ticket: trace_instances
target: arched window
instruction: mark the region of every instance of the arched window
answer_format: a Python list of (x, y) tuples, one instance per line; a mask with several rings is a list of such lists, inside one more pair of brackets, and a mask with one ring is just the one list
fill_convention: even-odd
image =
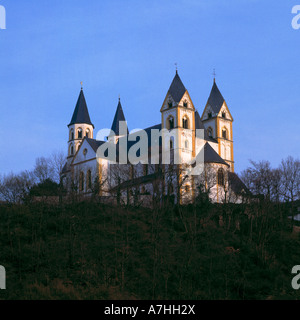
[(189, 143), (187, 139), (185, 142), (185, 149), (188, 149), (189, 147)]
[(70, 135), (69, 139), (72, 140), (74, 140), (74, 131), (72, 128), (70, 131)]
[(78, 139), (82, 139), (82, 130), (80, 127), (77, 132), (78, 138)]
[(173, 149), (174, 146), (173, 141), (174, 140), (170, 139), (170, 149)]
[(89, 170), (87, 171), (86, 182), (87, 190), (90, 190), (92, 187), (92, 181), (91, 174), (91, 170)]
[(224, 173), (223, 169), (219, 168), (221, 169), (218, 169), (217, 178), (218, 185), (223, 186), (224, 186), (225, 182), (224, 184)]
[(69, 149), (69, 155), (73, 155), (74, 153), (74, 148), (72, 144), (70, 144)]
[(224, 139), (228, 139), (227, 131), (226, 128), (223, 128), (222, 131), (222, 136)]
[(168, 107), (171, 108), (172, 108), (173, 104), (172, 101), (168, 101)]
[(189, 122), (187, 117), (185, 116), (182, 120), (182, 126), (184, 129), (188, 129), (189, 127)]
[(168, 129), (170, 130), (174, 129), (174, 119), (171, 115), (171, 117), (169, 117), (167, 125), (168, 125)]
[(86, 131), (86, 137), (89, 138), (90, 138), (90, 130), (88, 128)]
[(186, 109), (188, 106), (188, 102), (186, 100), (183, 102), (183, 105)]
[(213, 136), (213, 130), (210, 126), (207, 130), (208, 136), (212, 138)]
[(79, 191), (81, 191), (81, 193), (84, 189), (84, 173), (82, 172), (80, 172), (79, 181)]

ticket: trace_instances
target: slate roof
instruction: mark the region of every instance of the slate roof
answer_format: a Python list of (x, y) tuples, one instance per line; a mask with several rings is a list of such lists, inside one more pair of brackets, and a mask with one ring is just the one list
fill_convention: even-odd
[(181, 80), (179, 76), (177, 70), (174, 78), (168, 91), (168, 92), (172, 97), (175, 102), (175, 103), (179, 103), (186, 91), (186, 89)]
[(68, 126), (78, 123), (82, 123), (92, 125), (94, 128), (94, 126), (91, 122), (87, 106), (83, 91), (82, 89), (81, 89), (77, 102), (71, 121), (69, 125)]
[(243, 193), (247, 194), (251, 194), (251, 193), (244, 183), (238, 176), (236, 173), (230, 172), (228, 174), (228, 181), (231, 188), (234, 192), (234, 193), (239, 194)]
[(200, 150), (199, 154), (202, 152), (204, 152), (204, 163), (219, 163), (225, 165), (229, 167), (229, 166), (219, 155), (210, 145), (208, 142), (204, 145), (204, 147)]
[[(204, 131), (204, 138), (206, 141), (210, 141), (216, 143), (217, 143), (217, 141), (208, 135), (207, 131), (204, 126), (203, 122), (202, 122), (199, 114), (197, 110), (195, 113), (195, 129), (203, 129)], [(196, 135), (196, 132), (195, 133)]]
[(217, 86), (216, 82), (214, 80), (214, 83), (209, 97), (207, 102), (211, 107), (214, 113), (218, 114), (225, 100), (222, 95), (220, 91)]
[(90, 145), (94, 151), (95, 152), (97, 152), (97, 150), (99, 147), (100, 146), (106, 142), (104, 141), (102, 141), (89, 138), (85, 137), (85, 138)]
[[(122, 121), (126, 121), (125, 118), (123, 110), (121, 104), (120, 99), (119, 101), (115, 115), (112, 125), (111, 130), (113, 130), (116, 136), (119, 136), (120, 134), (119, 122)], [(127, 129), (127, 134), (129, 134), (128, 127)]]

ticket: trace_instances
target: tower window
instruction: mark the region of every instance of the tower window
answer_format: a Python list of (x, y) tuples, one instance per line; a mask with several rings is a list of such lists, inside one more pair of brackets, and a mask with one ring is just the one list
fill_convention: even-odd
[(183, 105), (186, 109), (188, 106), (188, 104), (186, 100), (183, 104)]
[(90, 134), (90, 132), (88, 128), (86, 131), (86, 137), (89, 138)]
[(78, 139), (82, 139), (82, 129), (78, 129)]
[(218, 185), (223, 186), (224, 186), (224, 173), (223, 169), (220, 168), (218, 171), (217, 175), (217, 179)]
[(212, 118), (212, 113), (210, 111), (208, 114), (208, 118)]
[(170, 149), (173, 149), (173, 140), (171, 138), (170, 143)]
[(226, 118), (226, 113), (224, 111), (222, 114), (222, 118)]
[(211, 139), (213, 136), (213, 130), (210, 126), (207, 130), (208, 135)]
[(168, 107), (171, 108), (172, 108), (173, 104), (170, 100), (168, 103)]
[(188, 118), (184, 117), (182, 120), (182, 126), (184, 129), (188, 129), (189, 128), (188, 125)]
[(228, 130), (224, 129), (222, 131), (222, 137), (225, 139), (227, 139), (227, 131)]
[(172, 117), (170, 117), (168, 121), (169, 123), (169, 130), (174, 129), (174, 118)]
[(74, 154), (74, 149), (73, 145), (70, 145), (70, 149), (69, 154), (72, 155)]
[(74, 140), (74, 132), (72, 128), (70, 131), (70, 140)]

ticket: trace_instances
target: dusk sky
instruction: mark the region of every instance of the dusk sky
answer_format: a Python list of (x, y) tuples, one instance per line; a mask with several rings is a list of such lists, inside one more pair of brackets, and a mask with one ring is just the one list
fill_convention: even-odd
[(234, 119), (233, 128), (235, 168), (238, 173), (249, 165), (249, 160), (269, 160), (275, 168), (287, 155), (300, 158), (300, 127), (299, 123), (300, 101), (300, 31), (292, 28), (292, 7), (300, 1), (281, 0), (277, 1), (265, 0), (154, 0), (150, 1), (98, 0), (46, 0), (0, 0), (0, 5), (5, 6), (7, 18), (7, 30), (0, 30), (0, 117), (2, 137), (0, 141), (0, 174), (33, 169), (36, 157), (49, 155), (54, 151), (64, 150), (67, 154), (68, 126), (80, 91), (81, 80), (91, 119), (95, 126), (94, 138), (98, 130), (111, 127), (118, 102), (119, 93), (129, 129), (145, 128), (161, 122), (160, 109), (175, 73), (175, 63), (178, 63), (178, 72), (198, 111), (202, 114), (213, 83), (213, 69), (216, 69), (216, 81)]

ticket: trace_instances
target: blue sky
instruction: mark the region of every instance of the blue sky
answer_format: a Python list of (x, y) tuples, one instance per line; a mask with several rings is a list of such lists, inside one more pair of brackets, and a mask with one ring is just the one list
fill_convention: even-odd
[(97, 130), (111, 126), (120, 94), (129, 129), (144, 128), (160, 122), (160, 108), (175, 73), (174, 62), (178, 63), (179, 74), (197, 109), (202, 113), (213, 83), (212, 71), (216, 69), (216, 80), (235, 120), (233, 126), (236, 171), (240, 172), (248, 166), (248, 160), (269, 160), (273, 166), (277, 166), (281, 159), (289, 155), (300, 157), (299, 113), (300, 109), (300, 30), (295, 30), (291, 27), (292, 7), (300, 3), (287, 0), (274, 1), (264, 0), (154, 0), (150, 1), (100, 0), (51, 0), (11, 1), (0, 0), (0, 5), (6, 6), (7, 30), (0, 30), (0, 118), (2, 137), (0, 141), (0, 173), (16, 172), (33, 168), (36, 157), (47, 156), (57, 149), (67, 152), (68, 124), (71, 118), (80, 90), (80, 81), (82, 81), (91, 119)]

